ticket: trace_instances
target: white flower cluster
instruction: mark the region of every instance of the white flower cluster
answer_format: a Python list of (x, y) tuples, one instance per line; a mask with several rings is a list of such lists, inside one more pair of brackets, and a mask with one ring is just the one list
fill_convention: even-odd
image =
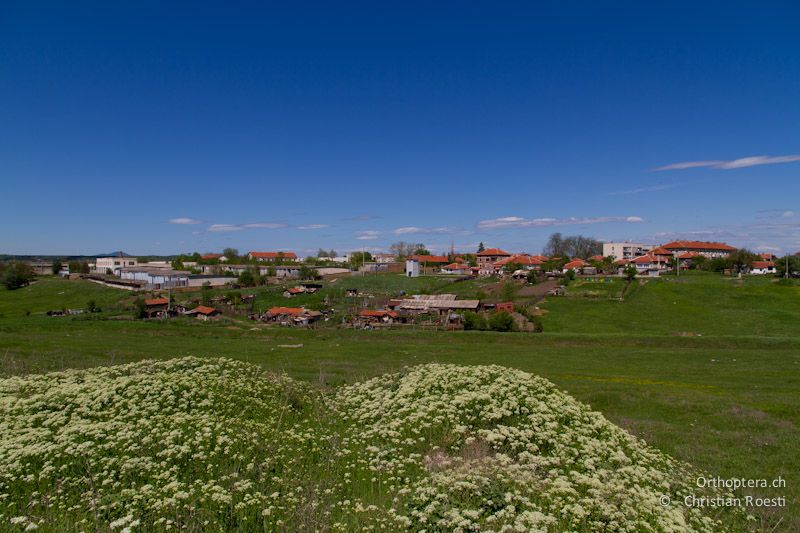
[(271, 497), (260, 491), (263, 476), (283, 470), (274, 464), (280, 455), (271, 453), (280, 442), (306, 439), (293, 437), (290, 430), (296, 420), (306, 420), (303, 410), (320, 402), (313, 400), (309, 389), (284, 377), (266, 374), (259, 367), (232, 360), (180, 359), (4, 379), (0, 381), (0, 530), (7, 524), (29, 527), (46, 525), (50, 530), (87, 529), (137, 530), (141, 524), (163, 529), (247, 527), (248, 521), (261, 523), (261, 511), (270, 505)]
[[(359, 434), (375, 472), (390, 472), (408, 482), (396, 491), (391, 512), (412, 530), (484, 531), (720, 531), (722, 524), (698, 509), (661, 505), (660, 497), (667, 494), (674, 502), (698, 491), (691, 481), (697, 477), (688, 467), (655, 450), (559, 390), (547, 380), (520, 371), (497, 366), (465, 366), (429, 364), (347, 387), (338, 392), (334, 406)], [(728, 523), (741, 523), (743, 513), (733, 510)]]
[(231, 360), (190, 358), (0, 379), (0, 529), (62, 531), (106, 530), (127, 532), (144, 530), (337, 531), (373, 530), (478, 531), (716, 531), (722, 525), (699, 510), (660, 506), (658, 497), (664, 493), (677, 501), (691, 490), (684, 480), (696, 478), (687, 467), (650, 448), (542, 379), (498, 366), (425, 365), (339, 389), (326, 396), (285, 376), (266, 373), (257, 366)]

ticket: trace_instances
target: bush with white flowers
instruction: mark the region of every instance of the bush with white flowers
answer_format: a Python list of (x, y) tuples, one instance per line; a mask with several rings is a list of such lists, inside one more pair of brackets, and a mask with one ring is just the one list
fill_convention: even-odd
[(1, 379), (0, 384), (0, 530), (93, 531), (239, 530), (244, 531), (384, 530), (443, 531), (713, 531), (743, 528), (743, 518), (737, 510), (709, 511), (659, 504), (663, 494), (675, 501), (698, 491), (691, 483), (698, 473), (643, 443), (539, 377), (499, 366), (422, 365), (324, 393), (304, 384), (236, 360), (187, 358)]

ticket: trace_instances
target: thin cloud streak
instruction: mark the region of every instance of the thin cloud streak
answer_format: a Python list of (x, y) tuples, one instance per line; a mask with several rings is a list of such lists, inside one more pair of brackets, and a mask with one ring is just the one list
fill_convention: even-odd
[(662, 185), (657, 185), (627, 190), (617, 191), (608, 193), (606, 194), (612, 196), (617, 195), (629, 195), (666, 190), (672, 189), (678, 186), (678, 184), (664, 184)]
[(355, 238), (358, 240), (374, 240), (378, 239), (381, 234), (381, 231), (369, 230), (357, 232)]
[(193, 225), (202, 223), (202, 221), (195, 219), (187, 217), (179, 217), (177, 218), (173, 218), (168, 221), (170, 224), (183, 225)]
[(303, 225), (297, 226), (298, 231), (299, 230), (305, 230), (322, 229), (330, 227), (329, 225), (325, 224), (306, 224), (308, 225)]
[(478, 229), (513, 228), (542, 227), (595, 224), (616, 222), (631, 223), (639, 223), (644, 222), (644, 219), (638, 216), (617, 216), (595, 217), (572, 217), (563, 219), (549, 218), (543, 218), (527, 219), (519, 217), (511, 216), (482, 221), (478, 223)]
[(402, 227), (394, 229), (392, 233), (396, 235), (419, 234), (453, 234), (462, 233), (465, 231), (459, 228), (441, 227), (434, 228), (416, 227)]
[(705, 167), (726, 170), (744, 168), (761, 165), (787, 163), (796, 162), (800, 161), (800, 155), (772, 156), (753, 156), (730, 160), (715, 160), (697, 161), (681, 162), (654, 168), (653, 171), (683, 170), (685, 169)]
[(240, 231), (248, 229), (279, 229), (288, 227), (288, 224), (263, 222), (261, 223), (231, 224), (212, 224), (208, 229), (209, 232), (229, 232)]

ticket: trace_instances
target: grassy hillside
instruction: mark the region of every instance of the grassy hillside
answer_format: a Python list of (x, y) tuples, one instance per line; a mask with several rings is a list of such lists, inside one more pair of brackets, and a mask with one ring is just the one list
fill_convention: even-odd
[[(313, 331), (267, 327), (244, 320), (206, 324), (184, 318), (164, 323), (106, 320), (107, 312), (88, 316), (52, 318), (39, 315), (25, 316), (21, 307), (44, 311), (70, 299), (78, 306), (87, 299), (77, 283), (60, 280), (30, 287), (37, 306), (22, 306), (24, 292), (0, 292), (0, 374), (11, 375), (189, 355), (225, 356), (257, 364), (271, 370), (284, 370), (294, 377), (326, 387), (356, 381), (417, 363), (500, 364), (543, 376), (666, 453), (721, 477), (787, 478), (784, 491), (758, 491), (762, 495), (786, 495), (789, 499), (789, 508), (767, 510), (759, 515), (769, 523), (800, 527), (800, 459), (797, 452), (800, 433), (800, 287), (762, 278), (735, 280), (709, 275), (650, 281), (629, 291), (623, 303), (600, 295), (578, 295), (575, 285), (568, 296), (547, 299), (544, 334), (500, 334), (488, 332), (362, 331), (329, 329)], [(405, 278), (372, 276), (337, 281), (377, 292), (374, 282), (391, 290), (416, 290), (413, 286), (399, 284)], [(130, 299), (130, 294), (94, 285), (85, 287), (99, 292), (96, 301), (113, 315), (113, 298)], [(432, 283), (436, 278), (422, 278), (414, 283)]]
[(576, 281), (577, 288), (568, 288), (568, 297), (550, 298), (542, 307), (549, 312), (544, 319), (546, 331), (586, 334), (663, 335), (687, 334), (772, 337), (800, 337), (800, 284), (787, 285), (782, 281), (762, 276), (755, 276), (742, 279), (730, 278), (708, 273), (694, 273), (686, 275), (649, 280), (639, 280), (629, 289), (623, 302), (605, 298), (576, 298), (569, 295), (581, 294), (586, 285)]

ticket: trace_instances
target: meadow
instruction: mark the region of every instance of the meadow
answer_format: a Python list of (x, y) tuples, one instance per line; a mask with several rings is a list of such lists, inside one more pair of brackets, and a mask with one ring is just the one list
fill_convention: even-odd
[[(616, 289), (605, 291), (577, 283), (565, 297), (550, 298), (541, 304), (544, 334), (403, 330), (374, 331), (330, 329), (307, 330), (271, 328), (244, 320), (224, 320), (210, 325), (183, 318), (166, 322), (128, 320), (131, 294), (84, 282), (44, 279), (21, 291), (0, 292), (0, 374), (8, 376), (184, 356), (213, 357), (222, 356), (256, 364), (268, 370), (282, 371), (321, 390), (330, 390), (412, 365), (431, 362), (467, 365), (497, 364), (540, 375), (659, 450), (717, 477), (771, 478), (782, 476), (787, 480), (785, 489), (754, 491), (760, 496), (787, 496), (787, 508), (758, 509), (756, 529), (795, 530), (800, 526), (798, 509), (800, 417), (800, 286), (765, 278), (732, 279), (704, 274), (636, 283), (626, 291), (622, 302)], [(374, 276), (337, 281), (347, 287), (358, 283), (361, 290), (383, 296), (393, 291), (436, 290), (452, 293), (455, 286), (436, 278), (418, 278), (411, 287), (403, 276)], [(88, 315), (52, 318), (41, 314), (50, 309), (84, 306), (92, 298), (104, 312)], [(464, 292), (483, 291), (488, 287), (463, 285)], [(271, 292), (262, 302), (280, 301)]]

